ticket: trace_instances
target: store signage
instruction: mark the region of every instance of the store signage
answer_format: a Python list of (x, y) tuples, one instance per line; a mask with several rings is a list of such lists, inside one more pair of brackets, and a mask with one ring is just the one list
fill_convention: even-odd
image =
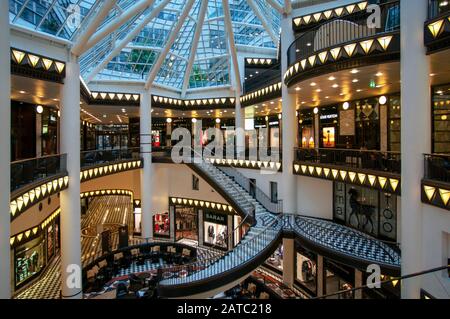
[(329, 114), (327, 115), (322, 115), (320, 116), (320, 120), (334, 119), (338, 118), (338, 114)]
[(204, 217), (205, 221), (208, 221), (214, 223), (222, 224), (227, 225), (227, 215), (220, 214), (216, 214), (211, 212), (205, 212), (205, 216)]
[(274, 126), (279, 125), (279, 122), (277, 121), (273, 122), (269, 122), (269, 126)]

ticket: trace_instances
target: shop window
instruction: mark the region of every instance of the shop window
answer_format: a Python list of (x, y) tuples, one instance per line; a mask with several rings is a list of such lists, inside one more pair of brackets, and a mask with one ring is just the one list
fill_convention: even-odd
[(388, 110), (388, 150), (394, 152), (401, 152), (401, 109), (400, 96), (397, 95), (389, 97)]
[(175, 220), (176, 231), (176, 241), (184, 239), (198, 241), (198, 215), (196, 209), (191, 207), (186, 207), (176, 206), (175, 211), (175, 215), (176, 221)]
[(204, 241), (205, 245), (214, 246), (227, 250), (228, 248), (228, 216), (224, 214), (219, 214), (214, 212), (208, 211), (204, 211)]
[(356, 145), (362, 149), (375, 150), (380, 150), (380, 134), (379, 111), (379, 107), (378, 100), (374, 98), (360, 101), (356, 101)]
[(199, 184), (200, 182), (198, 177), (194, 175), (192, 175), (192, 189), (196, 191), (199, 191)]
[(283, 254), (284, 250), (283, 249), (283, 245), (279, 245), (279, 246), (275, 251), (266, 261), (267, 264), (279, 272), (283, 273)]
[(339, 294), (334, 296), (333, 298), (340, 299), (353, 299), (353, 292), (349, 290), (353, 289), (354, 269), (345, 266), (331, 261), (331, 260), (324, 259), (324, 290), (326, 295), (341, 292), (343, 292)]
[(335, 221), (353, 228), (357, 229), (370, 235), (381, 239), (395, 242), (397, 238), (397, 198), (395, 195), (382, 193), (376, 190), (358, 186), (350, 185), (342, 183), (334, 183), (334, 212), (333, 216)]
[(170, 213), (166, 212), (165, 213), (159, 214), (154, 215), (154, 220), (153, 224), (154, 230), (154, 236), (170, 237), (170, 221), (169, 214)]
[(275, 182), (270, 182), (270, 189), (271, 199), (272, 203), (277, 203), (278, 201), (278, 184)]
[(45, 264), (45, 242), (43, 237), (39, 237), (20, 246), (15, 249), (15, 283), (17, 288), (22, 285), (28, 280), (32, 278), (36, 275), (40, 273)]
[(307, 289), (311, 294), (315, 295), (317, 292), (317, 262), (316, 264), (317, 257), (315, 254), (306, 250), (302, 247), (298, 245), (296, 256), (296, 275), (295, 279), (299, 284)]
[(442, 154), (450, 154), (450, 83), (449, 85), (441, 86), (433, 88), (433, 98), (432, 96), (433, 104), (433, 153)]
[(319, 130), (320, 138), (320, 148), (336, 148), (338, 141), (337, 135), (339, 131), (339, 116), (338, 111), (336, 106), (325, 108), (320, 110), (319, 120), (320, 126)]
[(300, 112), (299, 117), (299, 121), (300, 127), (299, 131), (301, 144), (302, 144), (302, 148), (314, 148), (315, 146), (314, 133), (314, 117), (312, 112), (304, 110)]

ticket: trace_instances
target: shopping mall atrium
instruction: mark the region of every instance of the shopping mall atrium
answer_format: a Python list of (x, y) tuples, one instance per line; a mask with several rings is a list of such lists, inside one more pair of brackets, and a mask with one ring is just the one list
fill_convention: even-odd
[(450, 291), (450, 0), (4, 0), (0, 2), (0, 208), (0, 299), (449, 299)]

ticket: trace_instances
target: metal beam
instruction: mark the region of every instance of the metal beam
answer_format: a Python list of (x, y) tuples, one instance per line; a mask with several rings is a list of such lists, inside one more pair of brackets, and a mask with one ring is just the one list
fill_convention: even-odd
[(184, 98), (188, 87), (191, 73), (194, 63), (199, 41), (201, 35), (206, 14), (208, 7), (208, 0), (203, 0), (201, 6), (198, 17), (198, 21), (197, 24), (191, 47), (191, 50), (188, 63), (186, 68), (183, 82), (182, 91), (181, 97)]
[(283, 7), (276, 2), (277, 1), (271, 0), (266, 0), (269, 5), (271, 6), (281, 14), (284, 14), (285, 11), (284, 11)]
[(101, 70), (105, 68), (108, 63), (116, 56), (120, 54), (121, 50), (127, 46), (139, 33), (149, 22), (159, 15), (159, 13), (163, 10), (166, 5), (170, 3), (170, 0), (164, 0), (161, 4), (154, 8), (150, 14), (146, 17), (122, 40), (118, 44), (116, 43), (114, 50), (107, 55), (97, 66), (94, 70), (90, 72), (86, 79), (86, 83), (91, 82), (94, 78)]
[(163, 50), (160, 54), (157, 60), (153, 66), (149, 75), (146, 82), (145, 89), (148, 90), (151, 86), (157, 75), (166, 57), (178, 36), (181, 29), (195, 1), (196, 0), (188, 0), (188, 1), (181, 15), (178, 19), (178, 21), (175, 27), (172, 31), (166, 44)]
[(247, 0), (248, 5), (249, 5), (255, 14), (261, 22), (263, 26), (271, 38), (276, 47), (278, 46), (279, 38), (275, 34), (270, 26), (262, 13), (256, 3), (252, 0)]
[(98, 13), (87, 27), (81, 34), (80, 36), (74, 44), (72, 48), (72, 54), (76, 56), (80, 56), (83, 51), (84, 47), (94, 33), (115, 5), (118, 0), (112, 0), (110, 1), (105, 1), (100, 9)]
[(224, 13), (224, 18), (226, 30), (228, 37), (230, 49), (235, 76), (236, 84), (236, 95), (240, 95), (242, 91), (242, 88), (240, 74), (236, 47), (234, 37), (234, 32), (233, 30), (230, 9), (228, 0), (222, 0), (222, 4)]
[(110, 22), (100, 30), (94, 34), (91, 38), (82, 49), (81, 54), (87, 51), (93, 47), (100, 41), (106, 37), (111, 33), (120, 27), (139, 13), (141, 13), (155, 2), (155, 0), (142, 0), (136, 4)]

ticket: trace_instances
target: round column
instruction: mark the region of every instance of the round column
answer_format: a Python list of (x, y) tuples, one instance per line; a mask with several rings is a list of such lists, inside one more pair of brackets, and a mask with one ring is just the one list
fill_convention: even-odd
[(143, 238), (153, 238), (153, 224), (152, 201), (152, 157), (151, 153), (152, 151), (151, 120), (151, 96), (149, 92), (145, 92), (141, 94), (140, 105), (140, 133), (141, 155), (144, 167), (141, 171), (141, 202), (142, 216), (141, 220), (142, 234)]
[(61, 154), (67, 154), (67, 170), (69, 178), (69, 187), (60, 193), (61, 220), (61, 265), (62, 299), (82, 299), (81, 272), (82, 267), (81, 260), (81, 218), (80, 195), (80, 71), (78, 60), (75, 56), (70, 56), (69, 60), (66, 64), (66, 75), (61, 92)]
[[(423, 154), (431, 152), (431, 123), (430, 80), (429, 76), (430, 70), (429, 62), (424, 44), (424, 23), (427, 18), (427, 0), (401, 0), (401, 98), (402, 102), (401, 115), (401, 142), (402, 170), (401, 221), (402, 275), (408, 275), (422, 270), (422, 212), (421, 191), (421, 181), (424, 175), (424, 161)], [(419, 277), (402, 281), (402, 298), (420, 298), (421, 281)]]
[[(297, 212), (297, 179), (293, 172), (294, 152), (294, 148), (297, 147), (297, 135), (298, 127), (296, 113), (296, 102), (295, 95), (288, 93), (288, 88), (283, 81), (282, 88), (282, 143), (282, 163), (283, 171), (282, 175), (283, 179), (283, 183), (281, 191), (283, 203), (283, 213), (296, 214)], [(283, 16), (282, 20), (281, 45), (283, 53), (281, 56), (281, 62), (282, 74), (283, 76), (288, 68), (287, 53), (287, 49), (295, 39), (292, 27), (292, 14)]]
[(11, 273), (10, 264), (11, 260), (10, 251), (10, 204), (10, 169), (11, 155), (10, 151), (11, 127), (11, 111), (10, 94), (11, 86), (10, 63), (10, 46), (9, 11), (9, 1), (1, 1), (0, 6), (0, 61), (2, 61), (0, 68), (0, 126), (1, 130), (0, 139), (0, 144), (2, 148), (0, 164), (0, 206), (2, 213), (0, 217), (0, 274), (2, 274), (2, 279), (0, 282), (0, 299), (9, 299), (11, 295)]

